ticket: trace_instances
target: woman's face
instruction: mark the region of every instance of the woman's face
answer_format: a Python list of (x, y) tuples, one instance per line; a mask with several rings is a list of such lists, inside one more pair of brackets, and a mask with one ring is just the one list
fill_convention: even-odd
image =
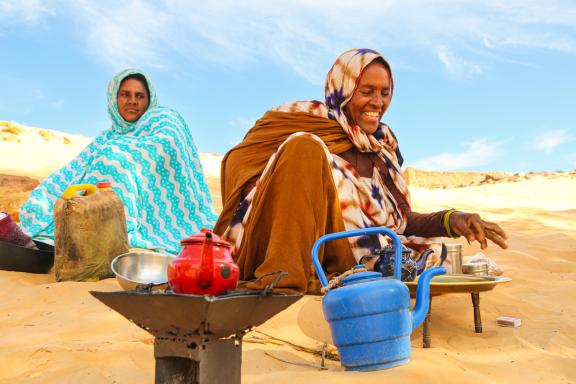
[(362, 130), (368, 134), (372, 134), (377, 130), (381, 118), (390, 104), (391, 98), (391, 84), (389, 71), (381, 62), (373, 62), (364, 69), (352, 97), (345, 107), (345, 111), (352, 124), (357, 124)]
[(118, 92), (117, 98), (118, 110), (123, 119), (129, 122), (136, 122), (144, 113), (148, 107), (148, 94), (144, 85), (137, 79), (130, 78), (123, 81)]

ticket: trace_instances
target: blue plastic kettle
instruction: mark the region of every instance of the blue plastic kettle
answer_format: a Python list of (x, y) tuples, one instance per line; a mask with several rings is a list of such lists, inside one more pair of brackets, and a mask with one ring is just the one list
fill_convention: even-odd
[[(346, 237), (381, 234), (388, 235), (392, 239), (395, 249), (394, 276), (383, 278), (380, 272), (363, 272), (355, 273), (342, 279), (342, 286), (327, 290), (322, 302), (324, 315), (329, 324), (334, 343), (338, 349), (342, 366), (347, 370), (366, 371), (384, 369), (406, 364), (409, 360), (411, 354), (410, 335), (424, 320), (430, 304), (429, 287), (430, 281), (434, 276), (447, 273), (445, 267), (434, 267), (423, 272), (419, 277), (414, 310), (410, 313), (410, 296), (408, 287), (400, 280), (401, 272), (401, 255), (402, 245), (398, 236), (390, 229), (383, 227), (373, 227), (330, 234), (323, 236), (316, 241), (312, 249), (312, 258), (316, 272), (323, 286), (328, 287), (328, 281), (318, 258), (318, 251), (325, 242)], [(354, 269), (363, 269), (364, 265), (359, 263)]]

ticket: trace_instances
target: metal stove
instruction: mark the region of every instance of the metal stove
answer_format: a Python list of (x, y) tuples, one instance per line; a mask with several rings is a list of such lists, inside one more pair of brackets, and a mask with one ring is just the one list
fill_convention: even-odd
[(242, 338), (250, 329), (263, 323), (295, 302), (303, 296), (275, 293), (268, 289), (262, 291), (240, 291), (218, 296), (205, 296), (164, 293), (147, 290), (104, 292), (89, 292), (96, 298), (154, 336), (155, 376), (155, 384), (197, 383), (202, 384), (235, 384), (241, 382)]

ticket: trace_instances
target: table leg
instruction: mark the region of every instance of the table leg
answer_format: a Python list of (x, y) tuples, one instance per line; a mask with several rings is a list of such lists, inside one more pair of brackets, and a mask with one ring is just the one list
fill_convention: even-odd
[(425, 318), (423, 326), (423, 348), (430, 348), (431, 344), (430, 325), (431, 310), (432, 302), (432, 296), (430, 296), (430, 299), (428, 312)]
[(474, 310), (474, 316), (475, 332), (478, 333), (482, 333), (482, 324), (481, 320), (480, 307), (479, 303), (480, 301), (478, 292), (472, 292), (471, 294), (472, 302)]

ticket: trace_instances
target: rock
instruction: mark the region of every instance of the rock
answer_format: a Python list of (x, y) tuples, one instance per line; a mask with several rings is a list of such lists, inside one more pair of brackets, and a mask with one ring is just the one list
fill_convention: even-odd
[(30, 192), (39, 184), (38, 180), (33, 179), (29, 177), (12, 175), (0, 174), (0, 210), (5, 211), (12, 216), (15, 221), (19, 221), (18, 211), (20, 207), (27, 199)]
[(0, 189), (7, 192), (23, 192), (30, 191), (36, 187), (39, 183), (39, 181), (30, 177), (0, 174)]
[(485, 183), (493, 183), (505, 180), (511, 177), (510, 173), (502, 172), (440, 172), (419, 170), (409, 167), (404, 172), (405, 177), (409, 185), (414, 187), (435, 188), (444, 188), (465, 187), (484, 184)]

